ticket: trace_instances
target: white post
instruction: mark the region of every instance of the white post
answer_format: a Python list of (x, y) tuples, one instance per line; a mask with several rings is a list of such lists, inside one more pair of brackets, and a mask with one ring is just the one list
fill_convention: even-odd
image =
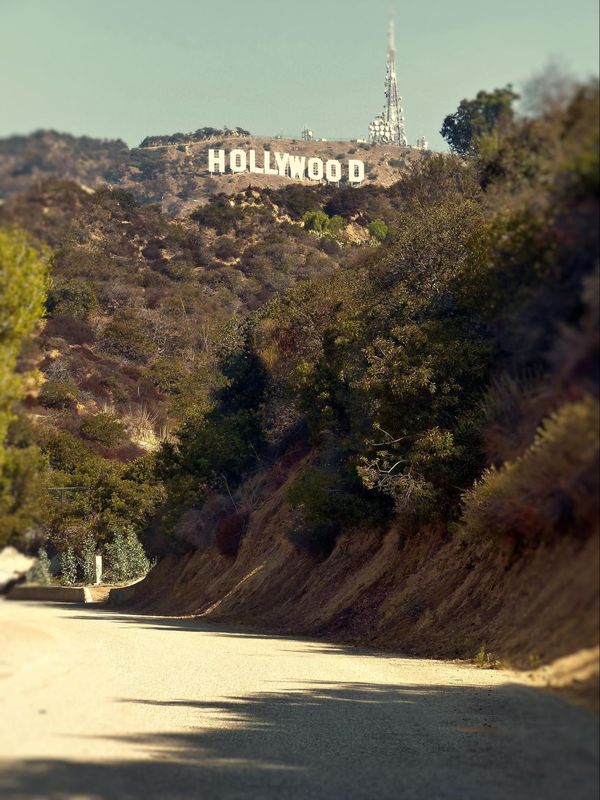
[(102, 583), (102, 555), (95, 555), (94, 562), (94, 584), (98, 585)]

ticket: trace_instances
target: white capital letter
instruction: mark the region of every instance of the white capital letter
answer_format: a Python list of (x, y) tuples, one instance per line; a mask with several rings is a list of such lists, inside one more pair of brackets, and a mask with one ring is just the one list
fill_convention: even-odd
[(365, 175), (365, 171), (364, 162), (361, 160), (353, 159), (349, 159), (348, 164), (348, 171), (349, 169), (348, 179), (349, 183), (361, 183), (364, 179)]
[(289, 159), (290, 177), (303, 179), (305, 175), (306, 158), (303, 155), (302, 157), (289, 155)]
[(310, 158), (307, 163), (307, 172), (309, 179), (319, 181), (323, 179), (324, 172), (323, 161), (318, 158)]
[(225, 173), (225, 150), (220, 150), (208, 149), (208, 169), (210, 173), (218, 172)]
[(289, 159), (289, 155), (286, 153), (281, 154), (281, 153), (276, 152), (274, 153), (277, 166), (278, 174), (282, 176), (286, 175), (288, 164)]
[(264, 173), (264, 169), (256, 165), (256, 153), (254, 150), (250, 150), (248, 154), (248, 159), (249, 163), (248, 168), (251, 173), (260, 174)]
[(328, 160), (326, 163), (325, 173), (327, 181), (335, 183), (340, 181), (341, 175), (341, 165), (339, 161), (335, 160)]
[(230, 162), (230, 168), (232, 172), (236, 173), (240, 173), (246, 171), (247, 165), (247, 157), (245, 151), (239, 149), (235, 149), (230, 152), (229, 160)]
[(277, 169), (272, 168), (270, 158), (271, 160), (271, 152), (267, 149), (264, 153), (264, 173), (267, 175), (278, 175)]

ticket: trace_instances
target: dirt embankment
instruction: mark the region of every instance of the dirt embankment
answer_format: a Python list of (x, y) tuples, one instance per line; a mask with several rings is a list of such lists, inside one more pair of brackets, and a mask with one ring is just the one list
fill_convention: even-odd
[(492, 539), (470, 544), (458, 537), (446, 538), (432, 530), (404, 539), (394, 528), (383, 534), (361, 530), (343, 535), (327, 560), (319, 561), (296, 549), (285, 535), (290, 514), (285, 499), (286, 477), (280, 473), (260, 477), (261, 485), (250, 487), (256, 506), (236, 558), (222, 556), (214, 546), (182, 557), (167, 555), (137, 588), (132, 603), (137, 610), (168, 615), (193, 615), (300, 634), (322, 635), (349, 642), (425, 656), (445, 658), (477, 658), (484, 666), (498, 661), (530, 672), (533, 682), (562, 688), (594, 705), (598, 658), (598, 536), (579, 543), (571, 540), (516, 556)]

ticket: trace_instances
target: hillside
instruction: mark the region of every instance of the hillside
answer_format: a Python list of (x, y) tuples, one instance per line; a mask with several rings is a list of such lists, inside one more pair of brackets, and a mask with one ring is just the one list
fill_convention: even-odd
[[(291, 289), (250, 316), (237, 352), (232, 386), (202, 425), (186, 425), (178, 432), (164, 473), (178, 540), (194, 547), (188, 555), (169, 555), (137, 588), (132, 599), (135, 609), (263, 625), (443, 657), (475, 658), (484, 666), (500, 660), (530, 671), (545, 664), (544, 679), (593, 697), (596, 686), (598, 629), (598, 390), (597, 217), (598, 211), (597, 112), (590, 103), (596, 92), (581, 92), (562, 118), (517, 122), (466, 167), (453, 159), (431, 160), (390, 190), (398, 199), (391, 238), (333, 275)], [(224, 431), (239, 438), (227, 461), (210, 447)], [(203, 485), (202, 501), (194, 501), (196, 481)], [(224, 472), (228, 480), (211, 482), (210, 476)]]
[(71, 136), (50, 131), (40, 131), (28, 136), (15, 136), (0, 141), (0, 199), (21, 193), (47, 178), (68, 179), (93, 188), (105, 184), (132, 192), (137, 200), (146, 203), (159, 203), (166, 214), (185, 216), (217, 192), (238, 193), (249, 186), (279, 188), (298, 182), (286, 177), (244, 174), (228, 174), (212, 178), (207, 167), (207, 148), (232, 148), (281, 150), (299, 155), (344, 160), (354, 157), (364, 159), (366, 175), (364, 185), (389, 187), (416, 161), (427, 155), (418, 150), (344, 142), (309, 142), (235, 135), (216, 136), (197, 142), (139, 147), (130, 149), (120, 140), (113, 141)]
[[(76, 482), (94, 495), (102, 493), (103, 470), (113, 473), (123, 491), (146, 491), (152, 501), (135, 509), (120, 503), (119, 521), (150, 519), (160, 496), (148, 471), (155, 453), (190, 412), (202, 413), (211, 406), (214, 391), (228, 383), (219, 365), (244, 318), (277, 294), (310, 279), (330, 276), (360, 251), (373, 245), (368, 227), (379, 212), (389, 219), (394, 206), (383, 189), (332, 190), (290, 186), (278, 192), (249, 190), (226, 200), (217, 195), (193, 218), (171, 220), (155, 206), (138, 204), (132, 195), (121, 190), (83, 188), (73, 182), (48, 180), (0, 206), (0, 228), (23, 228), (37, 245), (52, 248), (52, 282), (46, 303), (46, 321), (21, 354), (20, 370), (29, 373), (24, 402), (25, 413), (9, 431), (9, 442), (25, 448), (37, 441), (61, 475), (47, 476), (32, 457), (41, 482), (27, 485), (35, 515), (51, 514), (56, 540), (78, 543), (86, 506), (73, 501), (72, 518), (66, 513), (61, 486)], [(323, 207), (344, 214), (335, 235), (309, 231), (301, 220), (303, 215)], [(94, 536), (105, 539), (113, 528), (111, 503), (99, 501)], [(0, 539), (27, 532), (20, 514), (3, 520)], [(45, 509), (37, 505), (38, 493), (50, 478), (57, 489)], [(142, 467), (140, 487), (121, 484), (132, 462)], [(85, 475), (77, 473), (78, 461), (89, 464)]]
[[(280, 633), (309, 635), (423, 657), (473, 660), (480, 666), (508, 665), (527, 673), (536, 683), (562, 690), (570, 697), (597, 709), (598, 643), (599, 612), (597, 578), (599, 568), (597, 531), (584, 541), (562, 540), (533, 549), (526, 558), (516, 557), (505, 544), (499, 548), (492, 539), (468, 542), (461, 536), (449, 538), (440, 530), (423, 529), (417, 537), (407, 538), (400, 524), (385, 531), (353, 530), (341, 536), (327, 560), (317, 560), (290, 540), (290, 521), (295, 517), (287, 496), (305, 462), (292, 452), (284, 464), (256, 476), (235, 499), (240, 513), (248, 515), (248, 523), (235, 559), (220, 547), (203, 547), (184, 556), (168, 554), (144, 581), (124, 596), (129, 609), (144, 613), (183, 616), (266, 628)], [(114, 606), (123, 604), (115, 592)], [(207, 520), (196, 519), (197, 529)]]
[[(421, 157), (390, 186), (340, 187), (287, 183), (227, 190), (175, 219), (124, 189), (48, 180), (6, 200), (0, 209), (0, 248), (15, 275), (5, 292), (35, 290), (30, 305), (8, 301), (5, 313), (14, 315), (12, 353), (24, 339), (16, 375), (5, 367), (17, 417), (0, 416), (6, 430), (1, 538), (31, 551), (43, 545), (72, 565), (99, 549), (120, 578), (145, 573), (140, 539), (151, 556), (166, 556), (137, 588), (133, 600), (143, 610), (198, 614), (335, 636), (447, 657), (478, 657), (485, 666), (500, 657), (523, 668), (593, 650), (597, 643), (598, 585), (593, 573), (598, 542), (598, 129), (597, 86), (578, 86), (568, 104), (528, 119), (514, 116), (509, 91), (498, 123), (458, 155)], [(195, 143), (145, 149), (149, 158), (192, 163)], [(29, 337), (43, 304), (46, 318)], [(52, 275), (44, 300), (48, 264)]]

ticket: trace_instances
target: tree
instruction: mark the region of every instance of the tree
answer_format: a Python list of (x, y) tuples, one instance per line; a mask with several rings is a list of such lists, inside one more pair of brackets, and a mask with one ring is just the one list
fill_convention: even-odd
[(326, 231), (329, 220), (328, 216), (324, 211), (320, 210), (307, 211), (302, 218), (305, 230), (313, 231), (317, 233), (322, 233)]
[(42, 314), (48, 282), (49, 251), (32, 248), (25, 233), (17, 229), (11, 230), (0, 229), (0, 545), (23, 532), (41, 509), (46, 464), (35, 446), (15, 447), (7, 439), (9, 426), (14, 417), (13, 408), (23, 390), (24, 376), (16, 371), (17, 360), (24, 343), (33, 331)]
[(375, 242), (381, 243), (385, 240), (388, 234), (388, 227), (384, 221), (380, 219), (374, 219), (370, 224), (368, 229), (370, 235)]
[(126, 437), (126, 431), (121, 421), (111, 413), (107, 412), (102, 412), (95, 415), (91, 415), (85, 418), (82, 423), (80, 429), (80, 433), (82, 437), (91, 441), (96, 442), (107, 447), (113, 447), (123, 441)]
[(36, 445), (25, 447), (11, 445), (6, 449), (3, 462), (0, 468), (0, 548), (7, 542), (13, 542), (18, 545), (24, 536), (43, 522), (47, 511), (49, 499), (47, 489), (50, 477), (48, 461)]
[(24, 342), (32, 332), (43, 313), (48, 280), (49, 251), (38, 250), (31, 246), (25, 232), (18, 230), (0, 230), (0, 464), (4, 462), (5, 454), (4, 446), (8, 425), (12, 417), (12, 407), (20, 394), (24, 378), (15, 372), (16, 362)]
[(533, 75), (524, 86), (521, 107), (524, 112), (531, 116), (540, 116), (547, 112), (551, 113), (564, 110), (572, 99), (576, 82), (573, 76), (564, 64), (552, 58), (541, 71)]
[(303, 223), (305, 229), (319, 234), (328, 235), (336, 238), (340, 236), (344, 229), (346, 223), (342, 217), (336, 214), (330, 218), (324, 210), (307, 211), (302, 217)]
[(84, 540), (81, 550), (80, 562), (84, 583), (90, 585), (94, 583), (95, 577), (95, 567), (96, 543), (93, 537), (88, 534)]
[(51, 563), (46, 550), (44, 547), (40, 547), (38, 551), (36, 563), (35, 562), (31, 572), (31, 580), (36, 583), (43, 585), (47, 585), (51, 583)]
[(112, 581), (120, 582), (145, 576), (149, 570), (151, 565), (146, 556), (143, 547), (132, 527), (128, 527), (125, 532), (116, 533), (111, 543), (107, 543), (105, 548), (108, 564), (108, 568)]
[(492, 92), (480, 91), (474, 100), (462, 100), (456, 112), (445, 117), (440, 133), (447, 141), (452, 152), (462, 156), (466, 156), (477, 151), (478, 141), (481, 137), (491, 133), (503, 118), (512, 119), (513, 114), (512, 103), (519, 98), (510, 84), (501, 89), (496, 89)]
[(49, 315), (66, 314), (82, 320), (87, 318), (90, 312), (98, 307), (98, 299), (92, 286), (81, 280), (71, 280), (54, 284), (48, 294), (46, 305)]
[(60, 561), (61, 581), (64, 586), (73, 586), (77, 581), (77, 560), (74, 552), (72, 548), (69, 548), (60, 554)]

